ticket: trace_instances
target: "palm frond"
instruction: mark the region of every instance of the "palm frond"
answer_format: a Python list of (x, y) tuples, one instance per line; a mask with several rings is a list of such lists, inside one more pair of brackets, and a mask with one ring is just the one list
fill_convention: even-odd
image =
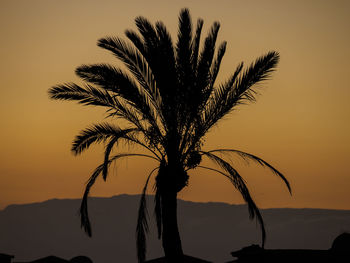
[(121, 129), (120, 127), (107, 123), (102, 123), (100, 124), (95, 124), (88, 128), (81, 131), (79, 135), (77, 135), (72, 144), (72, 152), (76, 155), (81, 153), (85, 150), (89, 148), (92, 143), (97, 143), (102, 142), (111, 137), (117, 140), (130, 132), (138, 130), (134, 128), (126, 129)]
[(129, 40), (130, 40), (143, 56), (147, 55), (146, 54), (146, 48), (144, 44), (144, 42), (136, 32), (132, 30), (129, 29), (125, 31), (125, 34)]
[(268, 79), (271, 75), (271, 74), (275, 69), (279, 61), (279, 56), (278, 52), (270, 51), (265, 55), (260, 57), (253, 63), (249, 67), (236, 82), (233, 92), (233, 98), (237, 98), (241, 101), (247, 100), (248, 101), (254, 101), (255, 99), (254, 94), (250, 93), (252, 86), (257, 84)]
[(188, 116), (186, 120), (187, 126), (192, 124), (198, 116), (206, 102), (211, 92), (210, 81), (210, 70), (215, 50), (215, 45), (218, 32), (220, 27), (219, 23), (215, 22), (211, 28), (209, 33), (204, 42), (203, 48), (199, 56), (197, 68), (194, 71), (194, 79), (190, 79), (191, 84), (186, 92), (187, 93), (184, 100), (187, 110), (184, 111)]
[[(124, 62), (133, 73), (140, 83), (148, 92), (152, 97), (154, 101), (156, 107), (159, 111), (162, 104), (161, 98), (155, 82), (155, 78), (147, 59), (149, 56), (147, 49), (144, 42), (137, 33), (131, 30), (126, 30), (125, 33), (127, 37), (133, 44), (136, 47), (137, 51), (133, 51), (133, 50), (129, 48), (124, 48), (128, 46), (122, 42), (121, 49), (124, 54), (123, 59)], [(168, 46), (170, 41), (171, 49), (167, 49), (170, 51), (170, 58), (173, 53), (171, 39), (171, 38), (164, 25), (160, 21), (157, 25), (157, 33), (163, 37)], [(173, 60), (168, 60), (171, 62)]]
[(159, 103), (160, 99), (155, 85), (154, 76), (146, 58), (144, 54), (140, 54), (140, 52), (126, 42), (120, 38), (116, 37), (106, 37), (98, 40), (98, 46), (107, 50), (111, 52), (119, 59), (120, 59), (135, 77), (138, 81), (138, 82), (145, 91), (150, 96), (152, 103), (155, 107), (160, 107)]
[(222, 42), (218, 48), (217, 55), (212, 65), (210, 72), (210, 84), (211, 90), (214, 86), (216, 79), (219, 72), (220, 66), (224, 55), (226, 51), (226, 47), (227, 43), (225, 40), (223, 43)]
[[(191, 78), (190, 78), (193, 74), (192, 68), (189, 62), (191, 58), (192, 52), (191, 44), (192, 38), (192, 24), (190, 15), (188, 9), (182, 9), (180, 12), (179, 21), (178, 38), (176, 46), (176, 58), (177, 72), (181, 88), (188, 88), (187, 85), (191, 84)], [(185, 91), (183, 90), (180, 92), (184, 95), (186, 95)]]
[(146, 194), (147, 188), (149, 181), (150, 178), (153, 173), (159, 167), (156, 167), (151, 171), (146, 180), (146, 182), (144, 186), (140, 200), (137, 223), (136, 232), (137, 248), (138, 262), (141, 262), (140, 263), (145, 261), (146, 252), (147, 248), (146, 243), (146, 234), (148, 231), (148, 214), (146, 200)]
[[(250, 217), (250, 219), (254, 219), (255, 217), (260, 225), (261, 230), (262, 234), (262, 247), (264, 247), (266, 236), (266, 232), (263, 220), (259, 210), (251, 196), (245, 182), (238, 172), (238, 171), (233, 168), (229, 163), (217, 156), (209, 152), (202, 152), (201, 153), (207, 156), (211, 160), (222, 168), (228, 174), (220, 172), (223, 175), (229, 179), (234, 186), (240, 193), (247, 204)], [(203, 166), (200, 167), (203, 168)], [(215, 169), (210, 169), (213, 170)]]
[(219, 22), (215, 22), (211, 28), (211, 29), (208, 35), (205, 40), (203, 49), (200, 55), (198, 63), (197, 77), (198, 89), (204, 91), (207, 86), (209, 82), (210, 76), (210, 69), (214, 55), (215, 50), (215, 46), (218, 33), (220, 26)]
[[(141, 45), (140, 49), (144, 53), (140, 54), (140, 50), (137, 50), (120, 38), (112, 37), (107, 37), (99, 40), (98, 45), (110, 51), (119, 59), (123, 62), (138, 81), (142, 89), (133, 88), (134, 92), (127, 97), (125, 95), (129, 95), (127, 87), (124, 88), (123, 97), (126, 97), (128, 101), (133, 101), (132, 107), (136, 107), (141, 115), (145, 118), (156, 128), (160, 127), (159, 131), (166, 125), (165, 118), (161, 109), (163, 104), (161, 95), (156, 84), (156, 80), (148, 61), (147, 60), (143, 45), (137, 37), (136, 33), (132, 33), (131, 31), (127, 31), (129, 35), (132, 39), (138, 39), (137, 45)], [(171, 62), (168, 55), (167, 60)], [(160, 122), (156, 121), (160, 119)]]
[(92, 232), (91, 225), (89, 218), (88, 209), (88, 203), (87, 205), (88, 200), (88, 196), (91, 188), (94, 184), (97, 178), (101, 172), (102, 170), (102, 164), (95, 169), (95, 170), (89, 179), (86, 186), (83, 196), (80, 208), (80, 212), (81, 226), (90, 237), (92, 236)]
[(240, 74), (243, 64), (241, 64), (237, 67), (236, 71), (229, 81), (222, 85), (212, 93), (211, 99), (208, 105), (203, 111), (204, 119), (199, 127), (204, 130), (200, 132), (201, 136), (206, 133), (209, 129), (227, 114), (231, 112), (236, 106), (249, 101), (255, 101), (255, 96), (257, 93), (255, 89), (257, 84), (268, 79), (271, 74), (275, 69), (279, 60), (279, 53), (272, 51), (258, 58), (255, 62), (251, 64), (249, 68)]
[(266, 167), (276, 175), (282, 179), (288, 189), (288, 190), (292, 195), (292, 190), (289, 182), (285, 176), (275, 168), (271, 165), (262, 159), (256, 156), (242, 151), (231, 149), (215, 149), (217, 150), (212, 150), (207, 152), (212, 153), (216, 152), (223, 153), (232, 153), (237, 154), (237, 155), (245, 160), (248, 160), (253, 161), (260, 165), (264, 167)]
[(230, 110), (230, 105), (228, 105), (229, 95), (231, 91), (232, 87), (241, 71), (243, 67), (243, 63), (240, 63), (237, 67), (233, 75), (230, 77), (228, 81), (220, 86), (216, 89), (214, 89), (211, 95), (209, 102), (205, 108), (203, 108), (203, 112), (201, 116), (200, 123), (198, 126), (199, 128), (197, 132), (199, 137), (203, 135), (215, 124), (222, 118), (224, 114)]
[(86, 84), (82, 87), (74, 83), (68, 83), (64, 84), (58, 85), (51, 87), (48, 92), (51, 99), (60, 100), (65, 100), (76, 101), (81, 104), (86, 105), (102, 106), (110, 108), (115, 108), (115, 102), (112, 96), (107, 91), (96, 88)]
[(192, 46), (191, 63), (193, 72), (197, 73), (197, 69), (198, 63), (197, 65), (198, 60), (198, 56), (199, 52), (200, 42), (201, 34), (203, 26), (203, 21), (202, 19), (198, 19), (197, 22), (196, 30), (191, 46)]
[[(138, 29), (143, 38), (143, 43), (144, 49), (142, 54), (147, 61), (148, 65), (152, 70), (154, 77), (155, 77), (156, 87), (162, 100), (162, 107), (168, 106), (167, 99), (167, 94), (164, 90), (164, 87), (167, 91), (172, 90), (168, 88), (169, 84), (166, 80), (168, 76), (167, 67), (166, 68), (162, 62), (169, 63), (162, 57), (163, 53), (164, 44), (167, 45), (170, 43), (161, 43), (161, 42), (157, 33), (157, 29), (150, 23), (148, 19), (140, 16), (135, 19), (135, 22)], [(158, 22), (158, 30), (162, 27), (162, 23)], [(168, 113), (161, 108), (163, 114)], [(170, 80), (170, 85), (174, 85), (173, 84)], [(175, 66), (169, 64), (170, 67)], [(164, 121), (168, 118), (164, 117)], [(171, 81), (174, 78), (170, 78)], [(166, 33), (163, 37), (167, 35)]]
[(192, 53), (191, 54), (191, 61), (192, 67), (191, 72), (187, 74), (188, 82), (186, 86), (188, 90), (184, 94), (184, 99), (181, 100), (185, 105), (184, 109), (181, 109), (182, 113), (185, 117), (184, 134), (180, 149), (184, 149), (188, 141), (192, 141), (190, 137), (193, 136), (195, 127), (197, 126), (208, 99), (213, 89), (212, 81), (214, 83), (217, 76), (222, 58), (225, 52), (226, 44), (225, 42), (220, 45), (217, 57), (213, 65), (213, 59), (215, 51), (215, 46), (218, 32), (220, 27), (219, 23), (215, 22), (205, 40), (203, 49), (198, 58), (200, 37), (203, 24), (203, 22), (200, 18), (197, 23), (197, 27), (196, 32), (191, 44)]
[[(149, 53), (147, 54), (151, 55), (151, 54), (157, 47), (157, 42), (158, 42), (156, 30), (147, 18), (140, 16), (135, 19), (135, 23), (137, 27), (143, 38), (144, 45), (146, 49)], [(147, 60), (149, 59), (148, 57)]]
[(168, 128), (173, 124), (167, 120), (171, 119), (170, 118), (174, 119), (178, 110), (178, 105), (175, 103), (179, 101), (179, 96), (181, 96), (180, 86), (178, 85), (179, 79), (176, 63), (175, 53), (171, 37), (168, 31), (163, 23), (158, 21), (155, 25), (156, 32), (158, 38), (157, 49), (153, 51), (153, 60), (152, 69), (155, 73), (155, 78), (158, 91), (162, 100), (161, 108), (164, 118), (164, 122)]
[(160, 65), (165, 65), (161, 63), (167, 63), (167, 67), (163, 67), (166, 72), (166, 76), (173, 78), (170, 80), (175, 80), (177, 76), (176, 77), (175, 66), (175, 54), (171, 36), (166, 27), (161, 21), (157, 21), (155, 25), (156, 32), (159, 40), (158, 41), (158, 47), (157, 51), (159, 57), (157, 58), (159, 66)]
[(95, 64), (93, 65), (82, 65), (76, 69), (76, 74), (81, 78), (91, 83), (98, 85), (102, 88), (106, 90), (110, 91), (123, 98), (133, 104), (134, 106), (142, 109), (143, 107), (140, 93), (143, 93), (143, 90), (139, 90), (136, 83), (123, 71), (112, 66), (107, 64)]
[(105, 148), (104, 159), (104, 163), (102, 173), (102, 177), (104, 181), (106, 181), (108, 173), (109, 159), (110, 154), (114, 145), (117, 143), (119, 138), (113, 137), (106, 146)]

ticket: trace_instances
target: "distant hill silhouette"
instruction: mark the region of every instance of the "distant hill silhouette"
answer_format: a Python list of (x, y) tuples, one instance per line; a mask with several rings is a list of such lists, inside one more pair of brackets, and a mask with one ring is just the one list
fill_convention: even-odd
[[(30, 261), (50, 255), (54, 255), (64, 258), (72, 258), (78, 255), (86, 255), (95, 263), (111, 263), (114, 259), (120, 262), (136, 262), (135, 238), (136, 216), (139, 199), (139, 195), (120, 195), (109, 198), (91, 198), (90, 211), (93, 228), (93, 237), (89, 239), (80, 228), (78, 213), (80, 199), (54, 199), (39, 203), (20, 205), (11, 205), (0, 212), (0, 252), (15, 256), (16, 261)], [(179, 201), (179, 223), (183, 241), (183, 246), (185, 254), (215, 262), (223, 262), (232, 260), (231, 252), (260, 241), (260, 230), (254, 221), (249, 221), (246, 205), (231, 205), (223, 203), (198, 203), (186, 201)], [(264, 209), (262, 213), (266, 222), (267, 232), (267, 239), (266, 248), (311, 249), (326, 249), (330, 248), (335, 237), (341, 233), (350, 231), (350, 210), (300, 209)], [(154, 234), (155, 226), (152, 220), (151, 233), (149, 241), (147, 259), (157, 258), (163, 256), (160, 243)], [(153, 198), (149, 197), (148, 204), (153, 206)], [(153, 213), (151, 206), (148, 212)]]

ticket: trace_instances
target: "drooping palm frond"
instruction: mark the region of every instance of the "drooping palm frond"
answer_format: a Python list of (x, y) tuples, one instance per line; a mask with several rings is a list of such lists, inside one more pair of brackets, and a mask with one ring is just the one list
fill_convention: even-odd
[[(88, 196), (93, 185), (98, 177), (103, 171), (105, 164), (105, 163), (100, 164), (102, 165), (97, 166), (93, 173), (88, 180), (86, 185), (81, 204), (80, 208), (80, 212), (81, 226), (89, 236), (92, 236), (91, 224), (89, 219), (88, 210)], [(150, 158), (158, 161), (159, 160), (154, 157), (149, 155), (144, 154), (130, 153), (121, 153), (115, 155), (108, 160), (108, 164), (106, 165), (110, 165), (112, 162), (125, 157), (137, 156)]]
[(91, 223), (90, 223), (88, 211), (88, 203), (87, 205), (88, 197), (91, 188), (94, 184), (97, 178), (100, 174), (103, 168), (103, 165), (99, 165), (95, 170), (89, 179), (86, 185), (82, 200), (81, 202), (80, 211), (81, 226), (87, 234), (91, 237), (92, 235)]
[(150, 178), (155, 170), (159, 169), (159, 167), (156, 167), (151, 171), (146, 180), (142, 193), (139, 206), (137, 223), (136, 232), (136, 239), (137, 249), (138, 261), (141, 263), (145, 261), (147, 247), (146, 244), (146, 234), (148, 231), (148, 215), (146, 199), (146, 193), (149, 181)]
[(221, 172), (215, 169), (210, 168), (202, 166), (199, 167), (202, 168), (209, 169), (218, 172), (228, 178), (234, 186), (240, 193), (244, 200), (247, 204), (250, 217), (250, 219), (254, 219), (255, 217), (260, 225), (261, 230), (262, 234), (262, 247), (264, 247), (266, 236), (266, 232), (264, 222), (259, 209), (252, 198), (244, 180), (240, 175), (237, 170), (233, 168), (230, 164), (221, 158), (209, 152), (200, 152), (221, 167), (226, 173)]
[(218, 149), (209, 151), (207, 152), (212, 153), (218, 152), (221, 153), (230, 153), (237, 154), (237, 155), (245, 160), (248, 160), (253, 161), (258, 164), (264, 167), (266, 167), (270, 170), (276, 175), (282, 179), (291, 195), (292, 193), (292, 192), (290, 184), (286, 177), (284, 175), (271, 165), (262, 159), (256, 156), (242, 151), (231, 149)]
[(111, 137), (118, 140), (118, 139), (131, 132), (137, 131), (137, 129), (135, 128), (123, 129), (117, 126), (107, 123), (102, 123), (100, 124), (95, 124), (81, 131), (79, 135), (77, 135), (72, 144), (72, 152), (76, 155), (80, 154), (85, 150), (89, 148), (92, 143), (97, 143), (102, 142), (106, 140)]
[(112, 150), (112, 149), (116, 143), (117, 143), (119, 138), (115, 138), (114, 136), (108, 143), (105, 148), (104, 158), (104, 162), (103, 166), (102, 175), (103, 180), (106, 181), (108, 173), (109, 159), (110, 154)]

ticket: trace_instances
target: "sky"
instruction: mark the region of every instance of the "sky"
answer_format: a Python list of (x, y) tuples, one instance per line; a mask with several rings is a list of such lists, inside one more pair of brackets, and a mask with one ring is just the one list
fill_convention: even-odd
[[(107, 36), (124, 36), (125, 29), (135, 29), (134, 18), (141, 15), (153, 22), (163, 20), (175, 40), (180, 8), (189, 7), (194, 23), (199, 16), (204, 19), (204, 36), (214, 21), (219, 21), (221, 25), (218, 41), (228, 41), (227, 51), (222, 64), (219, 80), (223, 81), (234, 71), (238, 63), (244, 61), (247, 66), (258, 57), (272, 50), (279, 51), (281, 58), (277, 70), (259, 91), (258, 102), (240, 107), (216, 126), (206, 138), (204, 149), (233, 148), (254, 154), (269, 162), (283, 173), (291, 183), (294, 195), (290, 196), (281, 180), (262, 168), (233, 159), (234, 164), (245, 179), (259, 207), (266, 208), (277, 207), (350, 209), (350, 174), (349, 170), (350, 152), (350, 90), (348, 78), (350, 74), (350, 2), (337, 0), (299, 1), (257, 0), (233, 1), (189, 1), (131, 0), (127, 1), (55, 0), (0, 0), (0, 114), (1, 118), (0, 141), (0, 210), (10, 204), (37, 202), (53, 198), (81, 198), (87, 179), (93, 170), (103, 159), (101, 146), (95, 146), (76, 158), (70, 151), (71, 142), (80, 131), (91, 124), (106, 121), (104, 112), (101, 108), (85, 107), (72, 102), (51, 101), (48, 97), (47, 90), (54, 85), (80, 80), (74, 75), (75, 68), (81, 65), (106, 62), (118, 66), (122, 65), (110, 53), (96, 46), (97, 39)], [(110, 196), (123, 193), (136, 194), (141, 192), (147, 175), (156, 164), (152, 161), (136, 158), (131, 158), (113, 165), (107, 182), (98, 181), (91, 192), (93, 196)], [(183, 199), (202, 202), (213, 201), (232, 203), (243, 203), (242, 199), (226, 179), (218, 174), (199, 169), (190, 173), (189, 185), (178, 196)], [(125, 147), (122, 151), (134, 151)]]

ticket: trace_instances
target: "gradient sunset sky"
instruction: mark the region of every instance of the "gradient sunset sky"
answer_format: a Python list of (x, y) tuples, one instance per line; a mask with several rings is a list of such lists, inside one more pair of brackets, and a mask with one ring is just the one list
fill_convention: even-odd
[[(248, 66), (256, 58), (271, 50), (279, 51), (281, 58), (280, 64), (270, 80), (265, 82), (256, 103), (241, 107), (213, 129), (206, 139), (204, 149), (223, 148), (233, 148), (254, 154), (269, 162), (286, 175), (292, 185), (293, 196), (289, 195), (282, 181), (262, 168), (247, 165), (239, 161), (234, 164), (247, 181), (252, 193), (260, 207), (310, 207), (340, 209), (350, 209), (350, 81), (350, 0), (248, 1), (223, 0), (211, 1), (165, 1), (59, 0), (0, 0), (0, 86), (0, 112), (1, 116), (0, 143), (0, 209), (10, 204), (42, 201), (53, 198), (81, 198), (86, 181), (93, 170), (103, 160), (102, 147), (93, 147), (81, 156), (74, 157), (70, 150), (72, 140), (79, 131), (93, 123), (105, 121), (103, 109), (83, 106), (70, 102), (49, 101), (47, 91), (52, 85), (79, 80), (74, 74), (75, 68), (82, 64), (106, 62), (121, 65), (112, 55), (96, 46), (97, 39), (108, 35), (123, 36), (125, 29), (135, 29), (134, 17), (141, 15), (153, 21), (162, 20), (170, 30), (174, 40), (177, 32), (178, 15), (181, 8), (189, 7), (194, 22), (199, 17), (204, 19), (204, 36), (214, 21), (219, 21), (221, 25), (218, 42), (225, 40), (229, 43), (218, 80), (224, 80), (234, 71), (238, 63), (244, 61)], [(113, 166), (107, 182), (99, 181), (92, 192), (92, 196), (110, 196), (123, 193), (134, 194), (140, 193), (147, 175), (156, 163), (138, 158), (120, 162)], [(242, 199), (224, 177), (204, 170), (191, 172), (190, 185), (180, 193), (179, 198), (196, 201), (222, 201), (230, 203), (242, 203)]]

